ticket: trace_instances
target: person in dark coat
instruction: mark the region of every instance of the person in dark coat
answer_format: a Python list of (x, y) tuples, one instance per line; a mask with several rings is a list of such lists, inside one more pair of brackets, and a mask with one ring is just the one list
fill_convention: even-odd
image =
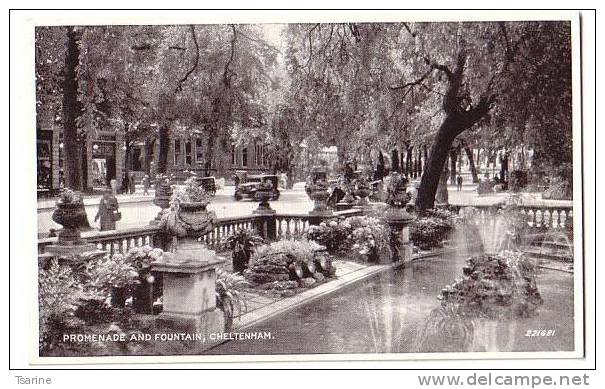
[(118, 211), (118, 202), (116, 197), (114, 196), (111, 188), (107, 188), (101, 199), (98, 211), (95, 217), (94, 221), (100, 220), (100, 231), (115, 230), (116, 226), (116, 221), (120, 219), (120, 215)]
[(135, 193), (136, 189), (135, 177), (134, 173), (131, 172), (129, 178), (129, 185), (130, 193), (133, 194)]
[(457, 180), (457, 191), (461, 191), (462, 189), (463, 179), (461, 175), (459, 174), (458, 173)]

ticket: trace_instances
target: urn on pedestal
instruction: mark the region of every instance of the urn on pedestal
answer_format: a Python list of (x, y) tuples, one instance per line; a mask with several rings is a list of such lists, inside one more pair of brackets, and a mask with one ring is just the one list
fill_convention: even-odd
[(323, 166), (314, 166), (306, 181), (305, 190), (307, 194), (314, 202), (314, 209), (308, 213), (311, 215), (316, 216), (321, 216), (332, 215), (332, 211), (327, 206), (327, 201), (329, 197), (327, 177), (327, 169)]
[(259, 201), (259, 205), (253, 212), (254, 214), (263, 215), (272, 215), (276, 213), (276, 211), (270, 207), (269, 201), (273, 195), (274, 185), (268, 178), (260, 182), (258, 189), (254, 195), (255, 200)]
[(95, 250), (96, 246), (88, 243), (81, 237), (80, 226), (87, 223), (87, 218), (82, 197), (80, 193), (65, 188), (61, 193), (56, 203), (57, 207), (52, 214), (52, 220), (64, 227), (58, 233), (58, 240), (56, 245), (49, 245), (46, 249), (49, 253), (61, 256), (65, 256), (76, 255)]
[(168, 177), (160, 175), (157, 179), (155, 186), (155, 196), (152, 202), (161, 209), (155, 219), (151, 221), (151, 224), (158, 224), (160, 221), (163, 213), (170, 207), (170, 203), (173, 192)]
[(391, 230), (391, 237), (390, 237), (392, 257), (392, 261), (404, 263), (411, 261), (412, 249), (412, 245), (409, 238), (409, 223), (416, 218), (413, 209), (408, 204), (410, 197), (406, 190), (408, 179), (403, 175), (396, 172), (391, 173), (389, 183), (387, 187), (387, 196), (386, 201), (388, 205), (385, 216)]
[(160, 225), (169, 236), (173, 237), (170, 252), (165, 252), (161, 259), (152, 263), (152, 270), (161, 274), (163, 279), (163, 294), (164, 308), (158, 319), (158, 325), (206, 333), (207, 334), (224, 330), (224, 320), (221, 312), (216, 312), (215, 295), (216, 269), (225, 261), (203, 244), (203, 237), (213, 231), (216, 221), (215, 213), (206, 209), (211, 197), (194, 179), (188, 179), (184, 188), (175, 192), (172, 198), (170, 210), (163, 215)]

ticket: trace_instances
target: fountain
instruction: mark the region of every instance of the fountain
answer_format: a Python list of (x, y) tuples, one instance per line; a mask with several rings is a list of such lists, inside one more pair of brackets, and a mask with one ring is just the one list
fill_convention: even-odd
[[(469, 256), (463, 269), (462, 276), (443, 288), (438, 298), (441, 302), (441, 306), (431, 312), (419, 338), (418, 350), (449, 351), (435, 345), (454, 344), (458, 351), (462, 349), (466, 351), (496, 351), (502, 349), (510, 349), (514, 331), (514, 322), (518, 319), (536, 316), (543, 301), (536, 282), (537, 263), (527, 256), (521, 251), (522, 241), (529, 228), (525, 214), (520, 213), (518, 199), (512, 197), (499, 212), (495, 213), (487, 220), (473, 208), (462, 209), (460, 213), (462, 221), (459, 226), (456, 240), (464, 253)], [(506, 326), (509, 336), (504, 335), (499, 326), (504, 319), (513, 323)]]

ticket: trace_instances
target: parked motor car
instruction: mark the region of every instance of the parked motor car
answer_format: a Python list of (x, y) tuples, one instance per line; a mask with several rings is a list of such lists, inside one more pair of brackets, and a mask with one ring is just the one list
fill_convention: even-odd
[(256, 175), (245, 175), (241, 177), (239, 183), (236, 187), (234, 195), (235, 200), (239, 201), (244, 198), (250, 198), (254, 199), (257, 191), (261, 188), (261, 184), (268, 181), (271, 183), (271, 195), (270, 200), (276, 200), (280, 197), (280, 192), (278, 188), (278, 181), (279, 179), (277, 175), (267, 174), (260, 174)]
[(214, 176), (211, 176), (207, 177), (200, 177), (196, 178), (196, 180), (199, 184), (199, 185), (203, 187), (205, 191), (209, 193), (213, 196), (217, 195), (216, 194), (216, 181)]

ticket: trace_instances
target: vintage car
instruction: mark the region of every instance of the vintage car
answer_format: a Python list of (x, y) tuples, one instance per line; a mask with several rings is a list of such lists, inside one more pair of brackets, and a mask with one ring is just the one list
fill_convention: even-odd
[(210, 176), (208, 177), (198, 177), (195, 179), (201, 187), (203, 187), (205, 191), (209, 193), (213, 196), (217, 195), (216, 194), (216, 183), (215, 178), (214, 176)]
[[(236, 187), (234, 195), (235, 200), (239, 201), (244, 198), (250, 198), (255, 199), (256, 192), (260, 189), (263, 184), (272, 187), (270, 188), (271, 194), (270, 200), (276, 200), (279, 198), (280, 192), (278, 188), (278, 176), (270, 174), (261, 174), (257, 175), (238, 175), (238, 180), (239, 182)], [(270, 185), (266, 184), (270, 183)]]

